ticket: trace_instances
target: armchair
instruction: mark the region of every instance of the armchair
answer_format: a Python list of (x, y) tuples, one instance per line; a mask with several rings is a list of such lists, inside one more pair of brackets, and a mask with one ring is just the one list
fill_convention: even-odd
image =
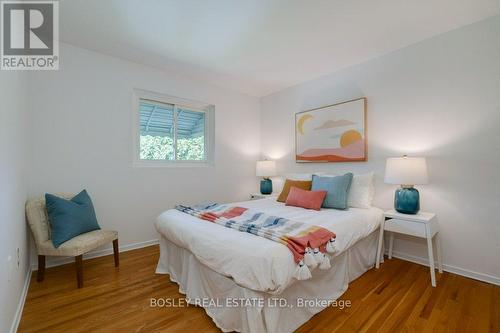
[[(78, 288), (83, 288), (83, 254), (109, 242), (113, 242), (114, 259), (115, 267), (119, 267), (118, 232), (109, 230), (96, 230), (79, 235), (63, 243), (57, 248), (54, 247), (51, 239), (49, 222), (44, 197), (32, 200), (29, 200), (26, 205), (26, 216), (35, 242), (38, 255), (38, 264), (37, 281), (39, 282), (44, 280), (46, 256), (70, 256), (75, 257), (75, 262)], [(58, 194), (61, 198), (70, 199), (75, 195), (67, 194)]]

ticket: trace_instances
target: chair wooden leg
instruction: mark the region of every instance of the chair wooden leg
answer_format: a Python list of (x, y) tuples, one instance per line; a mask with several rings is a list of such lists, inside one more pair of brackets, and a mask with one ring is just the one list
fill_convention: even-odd
[(116, 240), (113, 240), (113, 245), (114, 259), (115, 267), (119, 267), (119, 252), (118, 239), (114, 239)]
[(38, 266), (37, 277), (37, 281), (40, 282), (44, 280), (45, 267), (46, 259), (45, 255), (38, 255)]
[(83, 286), (83, 260), (82, 255), (80, 255), (75, 257), (75, 261), (77, 280), (77, 284), (78, 288), (82, 288)]

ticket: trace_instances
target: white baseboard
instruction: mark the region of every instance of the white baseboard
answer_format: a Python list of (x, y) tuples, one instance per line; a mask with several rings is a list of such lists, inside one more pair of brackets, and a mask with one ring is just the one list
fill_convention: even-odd
[(30, 284), (31, 279), (32, 271), (31, 267), (27, 267), (27, 274), (25, 278), (25, 281), (21, 296), (18, 305), (12, 324), (10, 329), (10, 333), (16, 333), (21, 319), (24, 306), (25, 302), (28, 292)]
[[(146, 241), (143, 242), (133, 243), (125, 245), (119, 245), (119, 252), (124, 252), (145, 247), (159, 244), (159, 239), (154, 239)], [(58, 266), (74, 262), (74, 257), (49, 257), (46, 264), (46, 268)], [(83, 255), (83, 259), (89, 259), (109, 255), (113, 253), (112, 247), (100, 250), (92, 251)], [(38, 270), (38, 263), (36, 262), (31, 265), (32, 270), (34, 271)]]
[[(497, 277), (490, 275), (473, 271), (455, 266), (449, 265), (443, 263), (443, 270), (452, 273), (470, 278), (497, 285), (500, 285), (500, 277)], [(412, 262), (423, 265), (429, 267), (429, 262), (428, 258), (425, 258), (408, 254), (403, 252), (397, 251), (393, 251), (393, 257)], [(388, 253), (388, 250), (385, 250), (386, 254)], [(437, 261), (434, 266), (437, 267)]]

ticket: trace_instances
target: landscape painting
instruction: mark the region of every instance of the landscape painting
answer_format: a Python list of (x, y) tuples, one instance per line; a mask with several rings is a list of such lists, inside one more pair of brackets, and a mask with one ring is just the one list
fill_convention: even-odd
[(296, 162), (344, 162), (367, 161), (366, 140), (366, 98), (360, 98), (358, 99), (298, 113), (295, 116), (296, 148)]

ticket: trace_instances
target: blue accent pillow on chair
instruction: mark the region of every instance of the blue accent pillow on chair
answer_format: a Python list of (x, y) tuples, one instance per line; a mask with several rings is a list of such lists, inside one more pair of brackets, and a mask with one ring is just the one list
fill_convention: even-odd
[(348, 208), (348, 193), (352, 182), (353, 174), (351, 173), (346, 173), (345, 175), (337, 176), (332, 176), (324, 177), (313, 175), (311, 191), (326, 190), (327, 194), (323, 202), (322, 207), (327, 208), (332, 208), (344, 210)]
[(45, 194), (46, 205), (51, 231), (51, 237), (54, 247), (57, 248), (63, 243), (81, 234), (100, 229), (97, 220), (92, 202), (86, 190), (82, 190), (78, 195), (74, 196), (70, 201), (50, 194)]

